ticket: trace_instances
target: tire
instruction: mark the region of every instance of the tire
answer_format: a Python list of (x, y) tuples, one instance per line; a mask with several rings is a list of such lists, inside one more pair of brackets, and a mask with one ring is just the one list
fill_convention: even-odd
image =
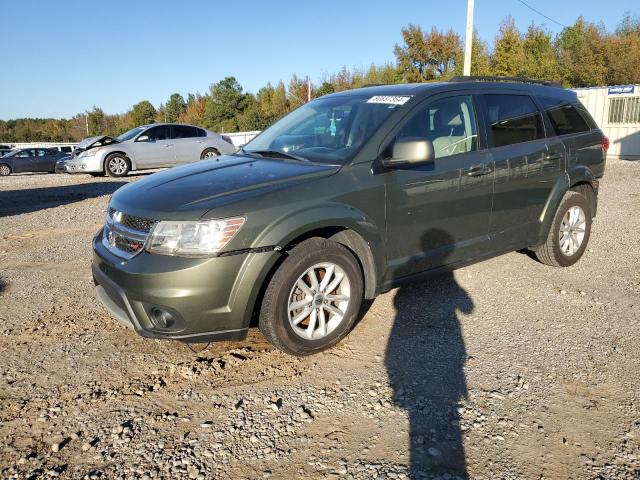
[(214, 158), (219, 156), (220, 154), (216, 149), (212, 148), (206, 148), (201, 154), (200, 159)]
[[(543, 244), (532, 249), (537, 260), (544, 264), (556, 267), (567, 267), (576, 263), (582, 256), (587, 246), (590, 236), (592, 221), (592, 213), (589, 201), (581, 194), (574, 191), (569, 191), (564, 196), (556, 212), (546, 240)], [(563, 231), (569, 232), (567, 236)]]
[[(259, 328), (270, 343), (286, 353), (297, 356), (305, 356), (317, 353), (333, 346), (346, 336), (356, 322), (363, 296), (363, 275), (358, 261), (347, 248), (335, 242), (321, 238), (311, 238), (294, 247), (270, 280), (264, 295), (259, 316)], [(314, 291), (313, 283), (308, 273), (312, 268), (316, 276), (318, 287), (322, 287), (324, 275), (331, 275), (325, 284), (324, 293), (318, 293), (319, 289)], [(295, 308), (289, 313), (290, 305), (306, 303), (306, 307)], [(299, 287), (301, 281), (309, 288), (306, 292)], [(325, 294), (331, 298), (324, 298)]]
[(0, 176), (7, 176), (11, 174), (11, 168), (6, 164), (0, 164)]
[(131, 168), (131, 164), (128, 158), (122, 154), (118, 153), (114, 153), (107, 156), (104, 162), (104, 169), (107, 175), (114, 177), (121, 177), (126, 176), (129, 172)]

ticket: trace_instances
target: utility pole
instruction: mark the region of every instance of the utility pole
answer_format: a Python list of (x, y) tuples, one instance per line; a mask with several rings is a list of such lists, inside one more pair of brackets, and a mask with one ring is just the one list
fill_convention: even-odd
[(467, 0), (466, 34), (465, 39), (465, 47), (464, 58), (463, 75), (468, 77), (471, 73), (471, 57), (472, 51), (473, 29), (473, 20), (474, 0)]
[(310, 102), (311, 100), (311, 83), (309, 78), (307, 75), (307, 93), (308, 93), (307, 97), (307, 102)]
[(86, 133), (88, 137), (89, 135), (89, 129), (88, 118), (88, 114), (85, 114), (85, 121)]

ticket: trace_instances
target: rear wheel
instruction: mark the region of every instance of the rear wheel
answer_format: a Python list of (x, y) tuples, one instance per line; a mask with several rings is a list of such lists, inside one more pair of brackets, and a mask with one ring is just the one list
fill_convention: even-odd
[(287, 353), (298, 356), (304, 356), (320, 352), (338, 343), (352, 328), (357, 318), (363, 295), (363, 279), (360, 267), (356, 259), (348, 249), (337, 243), (321, 238), (312, 238), (301, 243), (290, 251), (287, 258), (278, 269), (269, 283), (264, 296), (260, 313), (259, 326), (264, 335), (274, 346)]
[(592, 214), (589, 202), (583, 195), (574, 191), (569, 191), (565, 195), (557, 210), (545, 243), (533, 249), (533, 253), (539, 261), (550, 266), (565, 267), (573, 265), (581, 258), (589, 242), (592, 220)]
[(8, 165), (4, 164), (0, 164), (0, 176), (7, 176), (11, 174), (11, 169)]
[(208, 159), (218, 157), (220, 154), (216, 149), (212, 148), (206, 148), (202, 153), (200, 158), (203, 159)]
[(115, 153), (108, 156), (105, 160), (105, 171), (109, 176), (114, 177), (122, 177), (128, 174), (131, 168), (130, 163), (127, 157), (119, 153)]

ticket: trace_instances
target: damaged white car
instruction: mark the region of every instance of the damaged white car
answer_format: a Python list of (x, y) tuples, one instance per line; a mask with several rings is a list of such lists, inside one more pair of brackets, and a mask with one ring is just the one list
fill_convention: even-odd
[(67, 173), (89, 173), (93, 175), (107, 175), (115, 177), (123, 177), (133, 170), (149, 169), (175, 166), (232, 153), (236, 150), (230, 139), (211, 131), (196, 126), (177, 124), (152, 124), (134, 128), (115, 138), (107, 136), (98, 136), (86, 138), (80, 142), (69, 160), (64, 163), (64, 168)]

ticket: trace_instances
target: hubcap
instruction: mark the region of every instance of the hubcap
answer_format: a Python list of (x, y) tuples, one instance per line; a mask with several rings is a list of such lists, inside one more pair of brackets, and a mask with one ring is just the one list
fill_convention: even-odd
[(217, 157), (217, 156), (216, 152), (212, 151), (210, 151), (205, 153), (204, 158), (210, 158)]
[(287, 306), (289, 323), (295, 333), (302, 338), (309, 340), (315, 340), (325, 337), (335, 330), (343, 321), (350, 301), (350, 285), (349, 278), (341, 267), (332, 263), (322, 263), (313, 266), (307, 270), (298, 278), (290, 292)]
[(117, 175), (121, 175), (125, 173), (127, 168), (127, 164), (125, 159), (121, 157), (115, 157), (109, 160), (109, 170), (113, 173)]
[(9, 175), (10, 172), (9, 167), (5, 166), (7, 165), (4, 165), (0, 166), (0, 175), (7, 176), (5, 175)]
[(580, 206), (572, 206), (565, 214), (560, 225), (559, 238), (560, 249), (563, 254), (567, 256), (572, 256), (579, 250), (585, 237), (586, 217), (584, 212)]

